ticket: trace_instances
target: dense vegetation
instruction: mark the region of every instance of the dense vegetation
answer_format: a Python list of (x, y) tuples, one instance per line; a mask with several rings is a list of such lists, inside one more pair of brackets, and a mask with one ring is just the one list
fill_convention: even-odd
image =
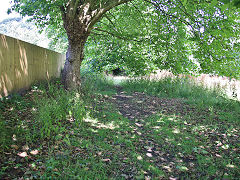
[[(77, 88), (81, 86), (80, 67), (84, 59), (84, 48), (85, 48), (87, 59), (91, 66), (101, 70), (105, 68), (125, 67), (128, 72), (135, 75), (145, 74), (157, 69), (167, 69), (175, 73), (210, 73), (232, 77), (239, 78), (239, 36), (239, 1), (235, 0), (231, 1), (227, 0), (211, 0), (196, 1), (184, 0), (174, 0), (170, 1), (164, 0), (98, 0), (94, 1), (90, 0), (65, 0), (47, 1), (15, 0), (11, 9), (20, 13), (24, 16), (29, 15), (38, 26), (44, 28), (48, 28), (51, 35), (62, 42), (67, 42), (67, 58), (63, 72), (62, 79), (67, 89)], [(63, 49), (65, 44), (60, 43)]]
[(85, 78), (82, 95), (75, 91), (68, 92), (62, 88), (58, 80), (36, 84), (23, 96), (16, 95), (3, 99), (0, 103), (0, 132), (1, 140), (0, 173), (1, 179), (27, 178), (44, 179), (106, 179), (110, 178), (117, 179), (147, 179), (151, 178), (160, 179), (178, 178), (187, 179), (236, 179), (240, 177), (239, 160), (239, 131), (240, 105), (238, 101), (228, 99), (218, 89), (210, 90), (196, 85), (188, 79), (166, 79), (151, 81), (144, 79), (125, 81), (121, 84), (116, 85), (102, 77), (91, 74), (90, 78)]

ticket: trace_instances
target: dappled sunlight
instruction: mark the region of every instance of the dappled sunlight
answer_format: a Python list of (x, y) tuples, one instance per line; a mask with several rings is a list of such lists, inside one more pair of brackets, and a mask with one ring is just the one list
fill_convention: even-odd
[(65, 56), (57, 53), (25, 42), (0, 34), (0, 95), (0, 99), (2, 96), (6, 96), (13, 92), (16, 92), (23, 89), (28, 89), (32, 83), (39, 80), (48, 79), (59, 76), (62, 67), (65, 60)]
[(24, 46), (22, 46), (24, 45), (20, 43), (18, 39), (17, 42), (19, 50), (20, 55), (19, 59), (21, 70), (24, 74), (25, 75), (27, 76), (28, 74), (28, 59), (26, 50)]
[[(0, 70), (0, 98), (4, 96), (8, 95), (10, 89), (11, 90), (13, 87), (13, 83), (11, 77), (10, 79), (11, 75), (12, 72), (10, 68), (7, 68), (5, 64), (7, 63), (9, 65), (10, 62), (6, 62), (7, 56), (8, 58), (8, 53), (11, 53), (10, 50), (8, 43), (12, 44), (10, 43), (12, 42), (8, 42), (6, 36), (2, 35), (0, 35)], [(10, 55), (9, 57), (11, 57)]]
[(192, 129), (192, 131), (197, 131), (195, 132), (200, 131), (204, 131), (208, 128), (206, 126), (200, 125), (196, 125), (198, 126), (194, 126), (190, 129)]
[(87, 114), (86, 118), (83, 119), (84, 122), (87, 122), (91, 124), (91, 126), (101, 129), (101, 128), (106, 129), (110, 129), (112, 130), (116, 128), (120, 128), (119, 127), (118, 125), (115, 125), (114, 121), (107, 123), (104, 124), (102, 123), (96, 118), (95, 119), (91, 117), (88, 115)]
[[(1, 35), (1, 42), (3, 47), (7, 49), (9, 49), (9, 48), (6, 37), (7, 36)], [(2, 54), (2, 53), (1, 52), (1, 54)]]
[(178, 75), (178, 77), (169, 71), (163, 70), (159, 70), (155, 72), (157, 73), (155, 74), (150, 74), (148, 78), (151, 80), (156, 80), (168, 78), (176, 79), (177, 78), (181, 78), (179, 79), (185, 78), (191, 82), (194, 85), (202, 86), (210, 89), (213, 90), (225, 93), (230, 99), (235, 99), (240, 100), (240, 81), (236, 79), (227, 77), (225, 76), (220, 76), (208, 74), (200, 74), (200, 76), (196, 76), (186, 75), (182, 74)]
[(168, 117), (167, 120), (175, 122), (178, 122), (180, 120), (176, 118), (174, 114), (172, 117)]
[(158, 117), (156, 121), (156, 122), (163, 123), (169, 122), (180, 123), (182, 121), (182, 117), (178, 115), (177, 115), (174, 113), (170, 114), (166, 114), (162, 112), (161, 113), (157, 113), (156, 116)]
[(179, 134), (180, 132), (180, 130), (175, 128), (172, 132), (175, 134)]
[[(7, 96), (9, 92), (10, 91), (8, 90), (13, 88), (13, 84), (11, 80), (7, 74), (5, 73), (1, 73), (0, 80), (0, 92), (4, 95), (2, 96)], [(1, 99), (1, 95), (0, 93), (0, 97)]]
[(163, 128), (160, 126), (153, 126), (152, 128), (154, 129), (161, 130)]

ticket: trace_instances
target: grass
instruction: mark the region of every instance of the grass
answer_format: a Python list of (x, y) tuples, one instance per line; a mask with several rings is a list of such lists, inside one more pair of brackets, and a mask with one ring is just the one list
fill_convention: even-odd
[(239, 139), (240, 109), (239, 102), (227, 98), (217, 89), (213, 91), (197, 86), (187, 79), (167, 79), (151, 81), (144, 79), (126, 81), (120, 86), (115, 87), (114, 83), (96, 75), (90, 77), (86, 74), (84, 79), (82, 92), (68, 92), (62, 89), (58, 80), (34, 85), (31, 90), (23, 96), (14, 95), (10, 98), (6, 98), (0, 101), (0, 150), (1, 154), (0, 163), (0, 179), (28, 178), (33, 179), (160, 179), (178, 178), (183, 179), (238, 179), (240, 175)]
[(140, 79), (131, 80), (125, 81), (122, 85), (127, 92), (132, 92), (136, 91), (140, 92), (144, 92), (150, 95), (155, 96), (171, 98), (184, 98), (186, 102), (192, 104), (196, 105), (200, 108), (204, 108), (206, 107), (210, 108), (219, 109), (232, 110), (240, 112), (239, 105), (240, 104), (237, 100), (230, 99), (225, 95), (223, 90), (217, 87), (213, 89), (209, 89), (206, 87), (198, 85), (195, 82), (188, 78), (171, 78), (167, 77), (160, 80), (156, 80)]

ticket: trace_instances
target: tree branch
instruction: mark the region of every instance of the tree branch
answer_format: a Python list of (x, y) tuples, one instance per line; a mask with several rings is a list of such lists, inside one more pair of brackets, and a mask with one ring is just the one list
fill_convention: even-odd
[(75, 17), (77, 10), (77, 9), (79, 5), (80, 0), (76, 0), (74, 5), (73, 12), (73, 17)]
[(94, 16), (91, 22), (88, 26), (89, 30), (91, 30), (96, 22), (98, 22), (105, 13), (113, 8), (117, 6), (128, 2), (132, 1), (134, 0), (112, 0), (107, 2), (110, 2), (106, 4), (105, 5), (105, 6), (101, 8), (100, 6), (99, 10)]

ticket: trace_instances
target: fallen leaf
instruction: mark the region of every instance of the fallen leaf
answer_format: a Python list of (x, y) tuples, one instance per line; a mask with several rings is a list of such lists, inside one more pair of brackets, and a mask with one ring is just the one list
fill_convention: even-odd
[(139, 160), (143, 160), (143, 159), (140, 155), (136, 158)]
[(137, 131), (135, 132), (139, 135), (142, 135), (142, 133)]
[(230, 168), (234, 168), (235, 166), (231, 164), (227, 164), (229, 165), (225, 165)]
[(152, 152), (152, 149), (149, 149), (146, 151), (151, 152)]
[(147, 153), (145, 154), (149, 157), (153, 157), (151, 153)]
[(10, 146), (16, 150), (18, 150), (20, 148), (16, 145), (12, 145)]
[(163, 166), (163, 168), (168, 170), (168, 172), (172, 172), (172, 168), (168, 166)]
[(58, 172), (58, 169), (56, 168), (52, 170), (55, 172)]
[(38, 150), (34, 150), (30, 152), (30, 154), (35, 155), (36, 155), (40, 152)]
[(22, 148), (23, 151), (25, 151), (29, 150), (29, 146), (28, 145), (24, 145)]
[(170, 177), (169, 180), (177, 180), (179, 178), (175, 177)]
[(28, 156), (26, 152), (21, 152), (17, 154), (18, 156), (23, 157), (27, 157)]
[(112, 160), (108, 159), (102, 159), (103, 162), (110, 162)]
[(12, 137), (13, 141), (17, 141), (16, 135), (14, 133)]
[(223, 145), (222, 148), (226, 150), (229, 148), (229, 145), (225, 144), (227, 145)]
[(217, 156), (215, 157), (219, 157), (222, 158), (222, 156), (218, 154), (214, 154)]
[(138, 127), (142, 127), (144, 125), (137, 123), (134, 124), (138, 126)]

